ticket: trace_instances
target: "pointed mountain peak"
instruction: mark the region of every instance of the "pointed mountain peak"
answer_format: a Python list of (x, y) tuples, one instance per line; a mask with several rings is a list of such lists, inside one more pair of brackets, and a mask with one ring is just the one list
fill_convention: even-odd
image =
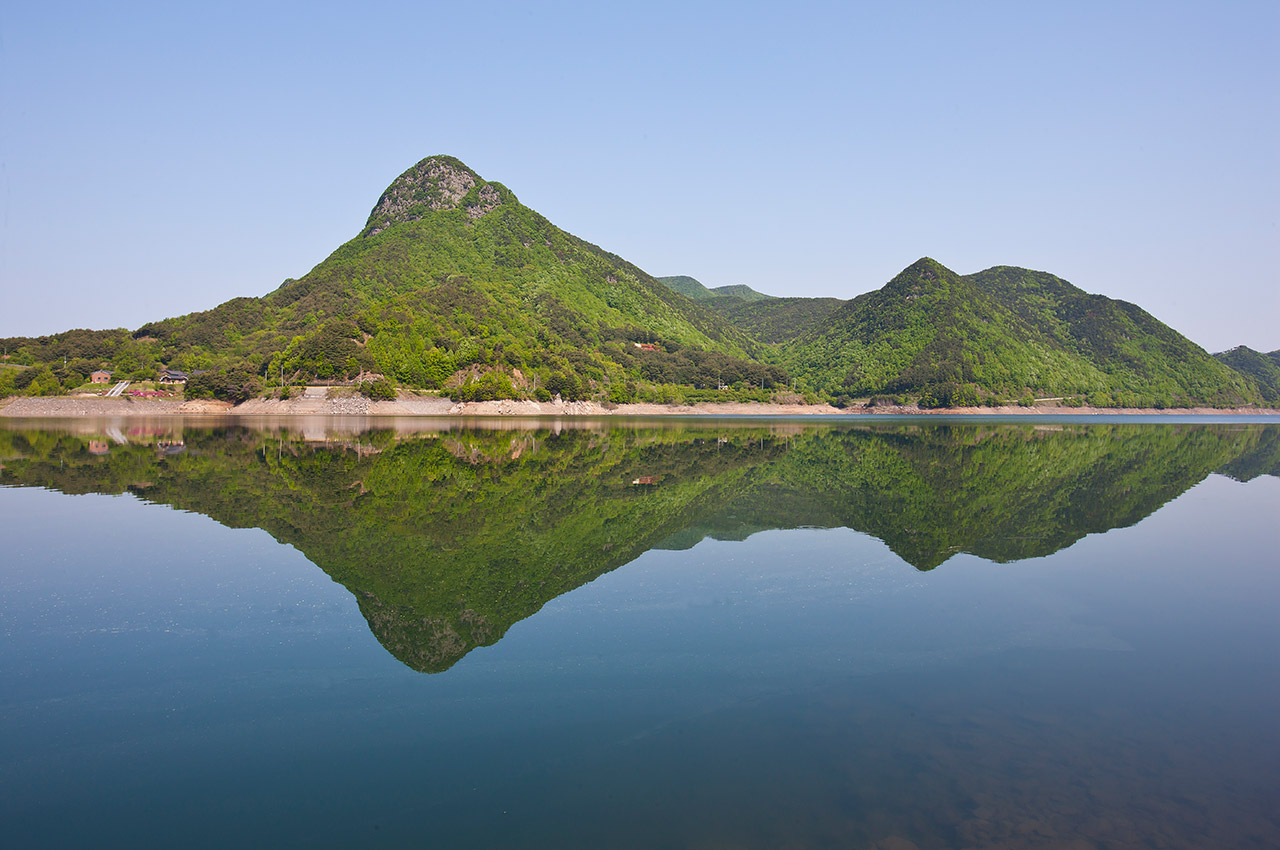
[(394, 224), (418, 221), (431, 212), (463, 208), (470, 219), (481, 217), (505, 201), (514, 199), (510, 192), (497, 184), (489, 183), (459, 160), (451, 156), (437, 155), (423, 159), (396, 178), (378, 200), (367, 221), (364, 236), (374, 236)]
[(891, 280), (883, 289), (891, 291), (904, 290), (914, 292), (929, 290), (942, 283), (955, 280), (958, 276), (951, 270), (929, 257), (923, 257), (906, 268)]
[(927, 279), (946, 275), (953, 276), (955, 273), (930, 257), (922, 257), (900, 272), (899, 277), (905, 276), (920, 277)]

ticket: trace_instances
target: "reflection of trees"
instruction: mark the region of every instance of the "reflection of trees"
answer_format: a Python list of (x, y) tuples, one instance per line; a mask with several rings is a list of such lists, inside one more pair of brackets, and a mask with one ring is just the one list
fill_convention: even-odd
[(920, 569), (932, 569), (960, 551), (1001, 562), (1048, 555), (1089, 534), (1132, 525), (1213, 472), (1234, 462), (1253, 470), (1280, 452), (1280, 429), (1161, 425), (1018, 426), (963, 425), (883, 428), (875, 431), (846, 431), (830, 438), (801, 441), (773, 477), (775, 489), (746, 494), (732, 506), (733, 522), (724, 514), (706, 519), (706, 533), (733, 538), (738, 527), (847, 526), (882, 539), (901, 557)]
[[(960, 550), (999, 562), (1046, 555), (1088, 534), (1134, 523), (1219, 468), (1239, 478), (1276, 473), (1280, 429), (1273, 426), (1026, 426), (893, 424), (845, 428), (731, 428), (456, 430), (438, 435), (408, 436), (389, 431), (294, 436), (228, 427), (130, 435), (103, 455), (89, 449), (101, 436), (37, 430), (0, 430), (0, 483), (47, 487), (70, 493), (132, 491), (145, 500), (203, 513), (231, 527), (257, 526), (297, 548), (354, 594), (371, 628), (387, 649), (415, 670), (443, 671), (476, 646), (489, 644), (550, 600), (658, 546), (691, 546), (706, 535), (737, 539), (764, 527), (846, 526), (877, 536), (912, 565), (929, 570)], [(165, 452), (176, 438), (185, 444), (181, 455)]]

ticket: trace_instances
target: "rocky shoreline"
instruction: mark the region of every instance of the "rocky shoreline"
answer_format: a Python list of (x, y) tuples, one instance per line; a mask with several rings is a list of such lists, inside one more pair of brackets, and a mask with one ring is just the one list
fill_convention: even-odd
[(839, 408), (825, 404), (701, 403), (690, 405), (644, 404), (603, 405), (592, 401), (515, 401), (455, 402), (448, 398), (404, 395), (394, 401), (372, 401), (360, 395), (331, 398), (253, 399), (239, 405), (203, 399), (187, 401), (123, 398), (57, 397), (14, 397), (0, 401), (0, 416), (8, 418), (80, 418), (84, 417), (255, 416), (289, 417), (306, 416), (449, 417), (671, 416), (752, 416), (759, 417), (901, 415), (1056, 416), (1101, 415), (1202, 416), (1241, 415), (1280, 416), (1280, 409), (1232, 408), (1127, 409), (1079, 407), (1022, 406), (922, 409), (913, 405)]

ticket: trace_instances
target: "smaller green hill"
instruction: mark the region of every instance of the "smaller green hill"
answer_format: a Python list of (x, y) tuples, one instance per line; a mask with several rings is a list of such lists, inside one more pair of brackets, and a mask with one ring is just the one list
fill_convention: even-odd
[(671, 290), (695, 301), (708, 301), (715, 297), (711, 290), (693, 277), (681, 275), (673, 276), (659, 277), (655, 279)]
[(750, 302), (768, 300), (775, 297), (757, 291), (744, 284), (736, 284), (709, 288), (693, 277), (680, 275), (655, 278), (661, 283), (671, 290), (696, 301), (713, 303), (726, 298)]
[(715, 287), (710, 290), (715, 296), (723, 298), (736, 298), (748, 302), (771, 300), (775, 297), (759, 292), (744, 284), (735, 284)]
[(1215, 358), (1237, 372), (1250, 378), (1258, 387), (1263, 398), (1271, 404), (1280, 403), (1280, 350), (1264, 353), (1256, 351), (1246, 346), (1239, 346), (1228, 351), (1215, 354)]
[(788, 342), (782, 360), (793, 374), (809, 376), (820, 391), (858, 396), (877, 394), (918, 394), (922, 406), (966, 406), (993, 400), (1052, 398), (1096, 406), (1148, 407), (1229, 406), (1262, 402), (1254, 383), (1213, 358), (1208, 353), (1134, 304), (1087, 293), (1052, 274), (1002, 266), (963, 277), (929, 258), (921, 258), (879, 290), (863, 294), (833, 311), (823, 323)]
[(836, 298), (781, 298), (768, 297), (761, 299), (722, 298), (707, 302), (709, 306), (736, 327), (761, 342), (776, 344), (788, 342), (815, 328), (846, 302)]

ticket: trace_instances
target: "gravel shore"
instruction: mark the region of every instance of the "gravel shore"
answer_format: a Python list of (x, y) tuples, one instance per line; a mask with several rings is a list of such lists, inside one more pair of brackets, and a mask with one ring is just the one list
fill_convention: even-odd
[(63, 397), (18, 397), (0, 401), (0, 417), (19, 418), (140, 417), (201, 415), (260, 416), (391, 416), (401, 417), (486, 416), (556, 417), (561, 416), (738, 416), (783, 417), (814, 415), (856, 416), (863, 415), (935, 415), (1028, 416), (1129, 415), (1184, 416), (1259, 415), (1280, 416), (1279, 409), (1239, 408), (1122, 409), (1081, 407), (1015, 406), (935, 409), (901, 406), (854, 407), (841, 409), (826, 405), (739, 403), (702, 403), (691, 405), (642, 404), (605, 405), (595, 402), (544, 402), (507, 400), (463, 403), (440, 397), (403, 395), (395, 401), (372, 401), (359, 395), (330, 398), (317, 394), (286, 400), (253, 399), (238, 405), (208, 400), (185, 401), (121, 398)]

